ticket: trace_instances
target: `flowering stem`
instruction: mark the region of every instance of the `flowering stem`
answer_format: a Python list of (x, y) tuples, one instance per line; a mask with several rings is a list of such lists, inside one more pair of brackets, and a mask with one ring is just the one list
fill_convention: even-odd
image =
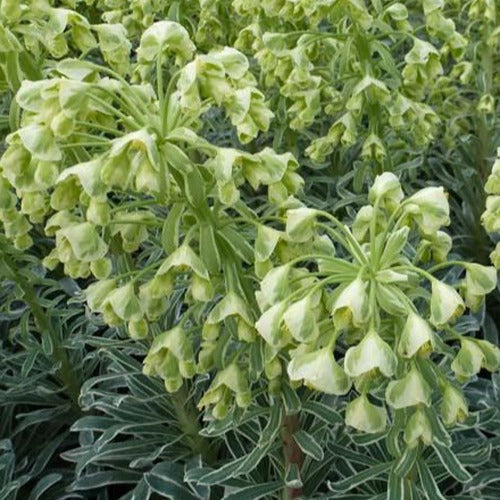
[[(293, 436), (300, 426), (299, 416), (295, 414), (293, 415), (285, 415), (283, 420), (282, 433), (283, 450), (285, 461), (285, 473), (289, 466), (296, 465), (300, 470), (303, 460), (303, 455), (302, 451), (296, 442)], [(285, 487), (284, 496), (284, 500), (296, 499), (302, 496), (303, 493), (302, 488)]]
[(201, 427), (199, 421), (199, 415), (190, 398), (186, 385), (184, 383), (177, 392), (170, 394), (170, 399), (179, 425), (184, 435), (184, 441), (196, 455), (200, 455), (205, 463), (212, 464), (216, 461), (217, 455), (216, 450), (212, 447), (207, 439), (199, 434)]

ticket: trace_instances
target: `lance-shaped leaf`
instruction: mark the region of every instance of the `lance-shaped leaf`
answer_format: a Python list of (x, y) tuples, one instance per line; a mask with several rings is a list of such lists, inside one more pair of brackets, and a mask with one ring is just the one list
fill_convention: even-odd
[(314, 233), (314, 228), (317, 211), (307, 207), (301, 207), (299, 208), (286, 210), (286, 233), (292, 242), (304, 242), (312, 240)]
[(106, 255), (108, 248), (106, 244), (98, 234), (94, 225), (88, 222), (85, 222), (68, 226), (57, 231), (56, 236), (56, 246), (61, 257), (61, 262), (66, 262), (61, 252), (66, 253), (64, 246), (69, 245), (74, 256), (78, 261), (89, 262), (102, 258)]
[(443, 397), (441, 405), (441, 413), (444, 424), (449, 427), (453, 426), (458, 422), (463, 422), (468, 415), (468, 406), (462, 392), (449, 383), (447, 383), (443, 393)]
[(303, 354), (299, 354), (292, 358), (287, 369), (291, 381), (303, 380), (305, 385), (315, 390), (330, 394), (342, 395), (348, 392), (351, 385), (350, 380), (342, 369), (336, 362), (334, 358), (332, 349), (329, 346), (315, 351)]
[(175, 22), (169, 21), (159, 21), (147, 28), (142, 35), (137, 53), (139, 63), (147, 63), (152, 61), (161, 54), (169, 53), (176, 56), (176, 62), (180, 64), (191, 59), (196, 47), (192, 42), (186, 29), (181, 25)]
[(412, 367), (405, 377), (399, 380), (390, 382), (386, 390), (386, 400), (394, 409), (400, 409), (417, 405), (422, 404), (426, 406), (430, 406), (431, 400), (432, 390), (419, 371), (416, 367)]
[(384, 407), (377, 406), (371, 403), (370, 402), (366, 394), (362, 394), (357, 398), (348, 403), (346, 407), (346, 424), (360, 431), (368, 433), (376, 433), (381, 432), (386, 428), (387, 418), (387, 412)]
[(418, 445), (420, 441), (425, 445), (430, 445), (433, 439), (433, 435), (431, 423), (424, 408), (418, 408), (409, 419), (404, 431), (404, 439), (408, 446), (412, 448)]
[(388, 378), (394, 374), (397, 364), (397, 358), (389, 345), (381, 339), (379, 335), (374, 330), (370, 330), (357, 346), (349, 348), (345, 355), (344, 368), (347, 374), (352, 377), (357, 377), (376, 369)]
[(414, 312), (410, 312), (408, 316), (398, 344), (398, 354), (403, 357), (409, 358), (414, 356), (418, 352), (427, 352), (433, 350), (435, 344), (434, 333), (427, 321)]
[(310, 342), (318, 336), (319, 331), (315, 316), (313, 300), (311, 295), (308, 295), (289, 306), (283, 316), (283, 320), (288, 330), (294, 339), (300, 342)]
[(463, 314), (465, 310), (465, 305), (462, 299), (456, 290), (452, 287), (436, 279), (432, 279), (432, 294), (430, 303), (431, 317), (431, 322), (437, 326), (441, 326), (453, 321)]
[(355, 327), (360, 327), (367, 319), (367, 307), (366, 284), (362, 279), (358, 277), (340, 292), (334, 303), (332, 310), (333, 321), (338, 328), (345, 328), (352, 324)]

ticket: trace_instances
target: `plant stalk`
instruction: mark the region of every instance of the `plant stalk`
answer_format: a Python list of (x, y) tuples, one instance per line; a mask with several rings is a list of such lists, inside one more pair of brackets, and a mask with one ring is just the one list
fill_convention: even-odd
[[(285, 461), (285, 472), (291, 464), (295, 464), (300, 470), (303, 460), (303, 455), (302, 451), (296, 442), (293, 436), (300, 426), (299, 416), (296, 414), (292, 415), (285, 415), (283, 420), (282, 433), (283, 450)], [(300, 498), (304, 492), (302, 488), (285, 487), (284, 496), (284, 500), (290, 500)]]
[(210, 464), (215, 463), (217, 456), (217, 451), (212, 447), (210, 442), (204, 437), (200, 435), (201, 427), (199, 421), (199, 414), (189, 396), (187, 388), (185, 384), (176, 392), (169, 395), (180, 427), (184, 434), (186, 443), (195, 454), (200, 455), (205, 463)]

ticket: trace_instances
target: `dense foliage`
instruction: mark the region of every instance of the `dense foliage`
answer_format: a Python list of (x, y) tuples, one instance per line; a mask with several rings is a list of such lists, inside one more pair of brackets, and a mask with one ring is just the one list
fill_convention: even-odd
[(88, 1), (0, 0), (0, 331), (1, 375), (0, 498), (10, 499), (117, 498), (124, 499), (388, 498), (499, 498), (500, 492), (499, 333), (500, 204), (499, 39), (498, 8), (493, 0), (387, 2), (380, 0)]

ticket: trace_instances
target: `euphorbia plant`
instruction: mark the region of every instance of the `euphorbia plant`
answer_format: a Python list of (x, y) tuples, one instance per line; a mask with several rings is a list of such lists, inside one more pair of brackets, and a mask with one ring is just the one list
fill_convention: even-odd
[[(289, 380), (295, 385), (301, 382), (315, 391), (336, 395), (352, 394), (346, 408), (346, 424), (364, 432), (375, 433), (384, 431), (390, 418), (389, 449), (396, 458), (413, 463), (424, 446), (432, 445), (444, 462), (450, 454), (445, 451), (449, 438), (444, 426), (451, 426), (466, 419), (469, 411), (460, 386), (484, 368), (493, 372), (500, 367), (500, 350), (490, 342), (462, 334), (460, 319), (468, 307), (472, 314), (482, 308), (485, 295), (495, 288), (498, 278), (493, 267), (446, 259), (452, 240), (440, 229), (449, 223), (448, 201), (442, 187), (427, 187), (406, 198), (396, 177), (387, 173), (376, 178), (368, 197), (370, 204), (361, 208), (349, 228), (330, 213), (305, 207), (296, 202), (283, 212), (284, 230), (261, 226), (256, 244), (257, 271), (271, 267), (263, 277), (257, 297), (262, 314), (256, 323), (256, 329), (266, 342), (266, 367), (285, 364)], [(458, 280), (457, 270), (465, 271), (464, 279)], [(278, 378), (286, 376), (273, 368), (272, 373)], [(463, 481), (467, 475), (456, 473)], [(450, 267), (455, 271), (443, 274)]]

